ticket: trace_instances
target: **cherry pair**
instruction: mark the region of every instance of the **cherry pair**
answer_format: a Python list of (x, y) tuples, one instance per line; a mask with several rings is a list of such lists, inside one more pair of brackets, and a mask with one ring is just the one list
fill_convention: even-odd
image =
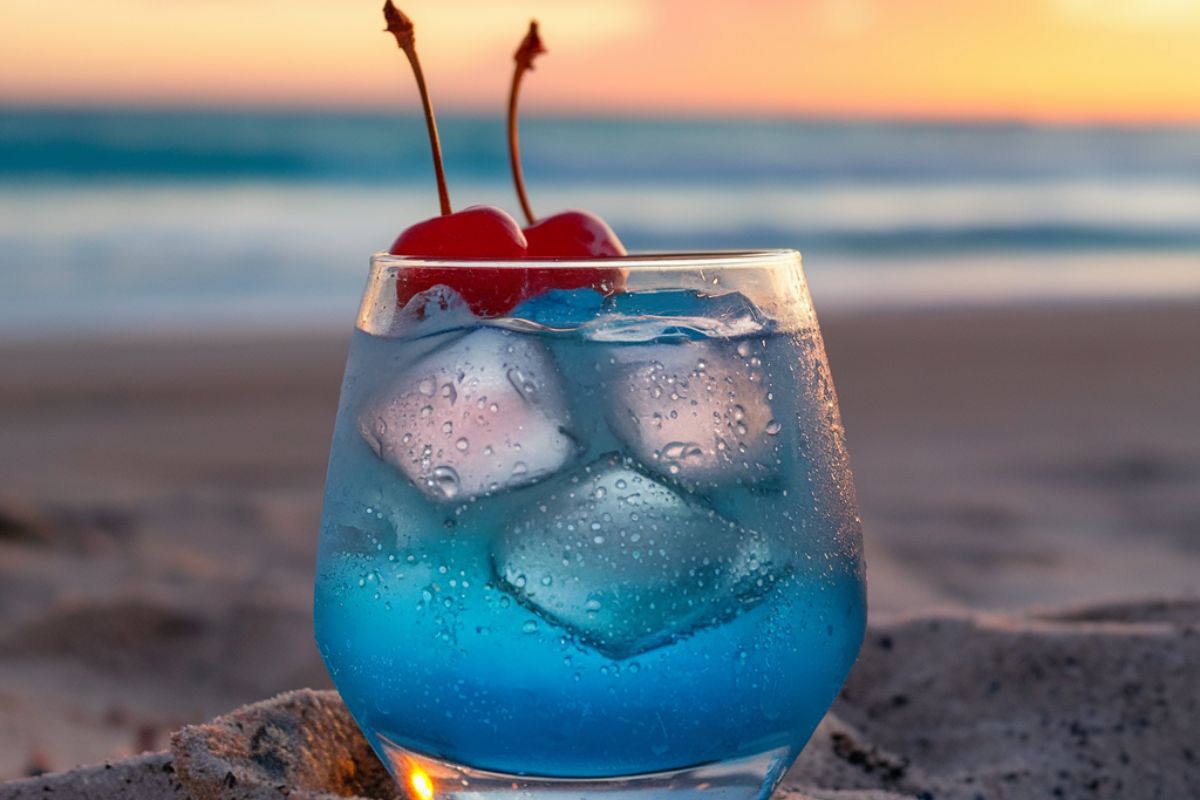
[[(501, 260), (544, 259), (602, 259), (625, 255), (625, 249), (612, 229), (597, 216), (585, 211), (566, 211), (537, 221), (528, 202), (521, 170), (517, 134), (517, 102), (522, 75), (533, 68), (534, 57), (545, 52), (534, 22), (515, 55), (516, 66), (510, 92), (508, 119), (510, 161), (518, 197), (529, 224), (524, 229), (506, 212), (493, 206), (472, 206), (454, 213), (448, 198), (435, 117), (415, 48), (414, 26), (410, 19), (387, 0), (384, 11), (388, 31), (394, 34), (411, 65), (420, 92), (431, 144), (442, 214), (403, 230), (390, 249), (391, 254), (428, 258)], [(397, 289), (399, 303), (404, 304), (415, 294), (442, 283), (456, 290), (477, 314), (489, 316), (505, 314), (522, 301), (551, 289), (593, 288), (606, 294), (620, 288), (624, 274), (617, 268), (567, 269), (533, 263), (519, 268), (472, 265), (469, 272), (453, 266), (404, 271)]]

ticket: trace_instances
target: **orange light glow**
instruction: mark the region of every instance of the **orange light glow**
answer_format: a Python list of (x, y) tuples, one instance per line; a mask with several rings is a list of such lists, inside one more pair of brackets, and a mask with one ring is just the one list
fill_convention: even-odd
[[(532, 111), (585, 112), (830, 114), (844, 116), (1015, 118), (1055, 120), (1200, 121), (1200, 3), (1195, 0), (962, 0), (763, 0), (738, 6), (711, 0), (404, 0), (399, 4), (416, 20), (422, 60), (439, 106), (502, 111), (513, 50), (531, 16), (538, 19), (550, 53), (530, 81), (523, 104)], [(54, 3), (26, 3), (6, 16), (0, 41), (0, 102), (201, 103), (291, 106), (416, 107), (402, 57), (382, 30), (379, 3), (251, 0), (235, 3), (164, 3), (145, 0), (109, 0), (64, 8)]]
[(413, 767), (410, 772), (409, 783), (416, 796), (420, 800), (432, 800), (434, 793), (434, 788), (432, 780), (426, 772), (419, 767)]

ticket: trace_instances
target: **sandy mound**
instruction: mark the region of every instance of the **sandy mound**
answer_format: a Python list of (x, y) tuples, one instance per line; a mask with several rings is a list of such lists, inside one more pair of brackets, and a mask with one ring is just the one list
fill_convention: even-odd
[(1133, 603), (1017, 617), (992, 616), (925, 618), (872, 626), (860, 659), (837, 704), (790, 774), (788, 784), (812, 787), (814, 797), (846, 797), (818, 791), (816, 787), (887, 789), (906, 796), (961, 800), (1049, 797), (1126, 798), (1200, 798), (1200, 600)]
[(0, 785), (0, 800), (99, 800), (103, 798), (115, 798), (145, 800), (188, 800), (189, 794), (180, 781), (169, 753), (153, 753), (125, 760), (48, 776), (10, 782)]
[(186, 727), (172, 737), (172, 751), (185, 786), (199, 799), (277, 800), (284, 792), (293, 800), (321, 800), (341, 796), (359, 796), (389, 800), (396, 796), (395, 786), (335, 693), (301, 690), (241, 709), (210, 724)]

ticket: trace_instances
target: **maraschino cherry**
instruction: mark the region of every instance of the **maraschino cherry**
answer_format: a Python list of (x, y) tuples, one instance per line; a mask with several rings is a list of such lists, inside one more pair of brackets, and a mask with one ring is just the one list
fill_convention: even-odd
[[(527, 243), (518, 223), (501, 209), (488, 206), (473, 206), (454, 213), (449, 198), (435, 116), (415, 46), (414, 24), (407, 16), (388, 0), (383, 8), (388, 32), (393, 34), (409, 61), (419, 90), (430, 142), (440, 204), (441, 215), (413, 225), (402, 232), (389, 250), (390, 254), (431, 258), (457, 258), (520, 259), (526, 256)], [(491, 269), (486, 277), (477, 273), (472, 281), (463, 279), (472, 273), (454, 268), (403, 270), (397, 284), (398, 300), (402, 306), (414, 295), (439, 284), (447, 285), (456, 290), (476, 313), (490, 315), (505, 313), (526, 297), (522, 270)]]
[[(578, 258), (602, 258), (624, 256), (626, 251), (616, 234), (601, 218), (590, 212), (578, 210), (565, 211), (539, 220), (534, 215), (526, 193), (519, 152), (517, 110), (520, 85), (525, 72), (533, 70), (535, 57), (547, 52), (540, 38), (537, 21), (532, 21), (526, 35), (514, 55), (516, 64), (511, 86), (508, 111), (508, 131), (510, 162), (518, 200), (529, 224), (524, 230), (528, 245), (527, 256), (534, 257)], [(608, 291), (615, 289), (621, 273), (616, 270), (596, 270), (606, 274), (603, 281)], [(600, 284), (593, 276), (576, 275), (576, 281), (583, 279), (582, 285)], [(579, 288), (574, 286), (557, 288)]]

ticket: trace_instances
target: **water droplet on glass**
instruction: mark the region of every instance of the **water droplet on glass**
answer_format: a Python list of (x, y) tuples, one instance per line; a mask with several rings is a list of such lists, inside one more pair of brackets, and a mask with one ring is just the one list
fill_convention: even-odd
[(532, 404), (536, 403), (536, 386), (531, 379), (526, 376), (520, 369), (513, 367), (508, 370), (507, 377), (510, 383), (522, 398), (528, 403)]
[(662, 458), (669, 462), (692, 462), (703, 458), (703, 450), (700, 445), (694, 442), (670, 442), (662, 449)]
[(444, 498), (451, 499), (457, 496), (460, 490), (460, 482), (458, 473), (451, 466), (440, 466), (433, 469), (430, 480), (430, 485), (441, 493)]

